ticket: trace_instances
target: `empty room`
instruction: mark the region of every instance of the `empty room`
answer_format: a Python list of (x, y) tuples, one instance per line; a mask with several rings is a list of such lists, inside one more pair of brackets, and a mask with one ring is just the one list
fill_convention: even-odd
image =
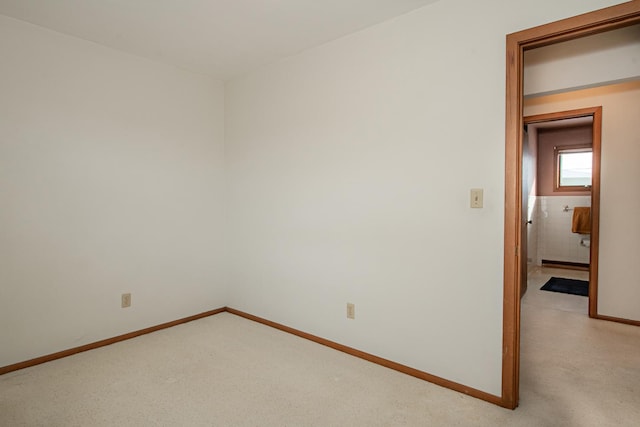
[[(635, 220), (640, 204), (640, 131), (640, 1), (598, 0), (320, 0), (0, 0), (0, 426), (228, 425), (232, 426), (453, 425), (476, 426), (635, 425), (640, 415), (640, 232)], [(591, 174), (578, 195), (535, 190), (543, 169), (528, 175), (532, 134), (542, 135), (566, 118), (589, 120)], [(591, 208), (587, 228), (572, 233), (569, 222), (562, 230), (581, 254), (581, 273), (541, 264), (549, 258), (553, 229), (542, 240), (527, 234), (557, 217), (568, 222), (571, 214), (553, 205)], [(551, 276), (583, 279), (589, 296), (539, 290)]]

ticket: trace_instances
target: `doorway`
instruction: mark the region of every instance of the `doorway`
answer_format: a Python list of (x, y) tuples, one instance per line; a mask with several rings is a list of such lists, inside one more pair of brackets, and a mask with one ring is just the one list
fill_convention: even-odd
[(518, 404), (519, 394), (520, 342), (520, 297), (523, 273), (523, 228), (527, 228), (521, 201), (523, 196), (522, 182), (523, 122), (523, 51), (640, 23), (640, 1), (632, 1), (626, 3), (512, 34), (507, 36), (506, 103), (505, 180), (504, 276), (503, 323), (502, 406), (514, 409)]
[[(574, 110), (527, 116), (523, 118), (524, 130), (522, 168), (523, 198), (522, 203), (526, 224), (523, 228), (521, 268), (524, 275), (521, 284), (521, 298), (526, 290), (532, 270), (546, 265), (579, 270), (584, 266), (588, 272), (588, 301), (586, 313), (593, 317), (597, 316), (600, 191), (600, 175), (602, 108), (598, 106)], [(564, 181), (562, 174), (562, 152), (569, 156), (590, 153), (591, 165), (589, 179), (568, 177)], [(589, 208), (590, 223), (588, 230), (574, 230), (572, 226), (579, 206)], [(584, 179), (580, 186), (570, 181)], [(533, 246), (531, 239), (539, 237)], [(584, 278), (578, 273), (576, 278)]]

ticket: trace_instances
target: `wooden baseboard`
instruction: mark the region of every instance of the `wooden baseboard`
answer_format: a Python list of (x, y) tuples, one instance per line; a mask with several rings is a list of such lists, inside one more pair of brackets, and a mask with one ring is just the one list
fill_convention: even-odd
[(601, 315), (596, 315), (591, 317), (596, 319), (603, 320), (612, 321), (614, 322), (627, 324), (635, 326), (640, 326), (640, 321), (621, 318), (610, 316), (605, 315)]
[(585, 271), (589, 271), (590, 267), (589, 264), (563, 261), (543, 260), (545, 259), (541, 260), (542, 267), (560, 268), (574, 270)]
[(137, 337), (146, 334), (178, 325), (220, 313), (226, 311), (225, 307), (205, 312), (143, 329), (103, 340), (39, 357), (7, 366), (0, 367), (0, 375), (62, 358), (122, 341)]
[(77, 347), (6, 366), (0, 368), (0, 375), (62, 358), (126, 340), (174, 326), (217, 314), (225, 311), (230, 313), (274, 328), (320, 344), (348, 354), (388, 368), (482, 400), (504, 407), (509, 407), (502, 398), (416, 369), (411, 367), (358, 350), (299, 330), (256, 316), (228, 307), (224, 307), (191, 316), (125, 334)]
[(263, 318), (256, 316), (231, 308), (227, 307), (226, 311), (239, 316), (280, 330), (309, 340), (362, 359), (435, 384), (497, 405), (506, 407), (502, 398), (440, 377), (398, 363), (319, 337)]

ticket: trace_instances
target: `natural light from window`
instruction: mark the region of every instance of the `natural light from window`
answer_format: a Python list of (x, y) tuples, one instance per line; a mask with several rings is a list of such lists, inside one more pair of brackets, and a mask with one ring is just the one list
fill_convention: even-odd
[(559, 187), (591, 186), (592, 182), (592, 151), (588, 151), (580, 150), (580, 152), (573, 152), (568, 150), (559, 153), (559, 163), (558, 167), (559, 173)]

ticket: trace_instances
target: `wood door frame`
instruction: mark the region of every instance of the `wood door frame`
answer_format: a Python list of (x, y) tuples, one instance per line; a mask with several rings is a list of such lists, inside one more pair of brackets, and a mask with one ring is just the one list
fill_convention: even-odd
[(505, 178), (504, 245), (503, 339), (502, 382), (502, 406), (513, 409), (518, 406), (519, 396), (520, 343), (520, 284), (521, 268), (519, 260), (522, 254), (520, 235), (523, 215), (520, 201), (522, 196), (522, 173), (521, 169), (523, 113), (523, 55), (524, 51), (640, 23), (640, 0), (634, 0), (625, 3), (507, 35), (506, 45)]
[(598, 296), (599, 225), (600, 207), (600, 173), (601, 151), (602, 107), (598, 106), (558, 112), (534, 115), (523, 117), (523, 124), (526, 125), (540, 123), (545, 123), (560, 120), (583, 117), (592, 117), (593, 121), (591, 125), (592, 135), (592, 142), (591, 147), (593, 155), (592, 166), (592, 183), (590, 195), (591, 199), (591, 223), (589, 275), (589, 307), (588, 311), (589, 317), (598, 318), (597, 302)]

